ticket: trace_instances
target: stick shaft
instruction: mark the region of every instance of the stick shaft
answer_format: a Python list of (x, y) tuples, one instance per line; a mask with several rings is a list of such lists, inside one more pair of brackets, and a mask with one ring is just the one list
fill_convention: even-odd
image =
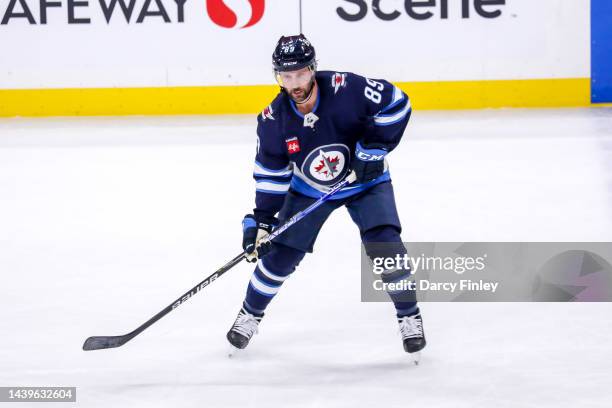
[[(131, 332), (121, 336), (97, 336), (89, 337), (85, 342), (83, 346), (83, 350), (92, 350), (119, 347), (126, 343), (138, 335), (172, 311), (190, 299), (204, 288), (217, 279), (244, 259), (247, 254), (242, 252), (181, 296), (146, 322)], [(335, 194), (350, 183), (354, 181), (354, 175), (352, 172), (348, 177), (333, 187), (325, 194), (309, 206), (296, 214), (289, 219), (282, 225), (273, 231), (266, 239), (266, 241), (271, 241), (283, 233), (293, 225), (315, 210), (328, 200)]]

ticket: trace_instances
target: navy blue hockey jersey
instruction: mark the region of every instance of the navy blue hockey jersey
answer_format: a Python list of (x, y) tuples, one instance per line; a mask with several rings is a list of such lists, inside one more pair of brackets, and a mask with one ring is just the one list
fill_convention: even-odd
[[(358, 142), (365, 144), (377, 143), (384, 145), (387, 151), (393, 150), (400, 141), (411, 114), (411, 105), (407, 95), (391, 83), (379, 79), (373, 80), (351, 73), (321, 71), (316, 73), (318, 88), (318, 98), (312, 113), (305, 115), (301, 113), (288, 95), (282, 91), (258, 117), (257, 146), (254, 175), (256, 182), (256, 207), (254, 211), (257, 218), (270, 220), (280, 209), (289, 188), (308, 197), (318, 198), (346, 176)], [(388, 168), (385, 160), (385, 174), (367, 184), (351, 184), (336, 194), (332, 199), (339, 199), (356, 194), (376, 184), (390, 180)]]

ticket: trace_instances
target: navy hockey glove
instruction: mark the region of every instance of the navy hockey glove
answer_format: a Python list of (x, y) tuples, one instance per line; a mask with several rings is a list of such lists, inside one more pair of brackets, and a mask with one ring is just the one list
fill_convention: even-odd
[(373, 144), (363, 145), (359, 141), (356, 147), (355, 156), (352, 162), (351, 168), (355, 173), (357, 183), (366, 183), (380, 177), (384, 172), (384, 159), (388, 152), (383, 144)]
[(258, 244), (261, 240), (269, 235), (273, 228), (273, 225), (257, 221), (253, 214), (247, 214), (242, 221), (243, 231), (243, 237), (242, 246), (247, 254), (246, 259), (249, 262), (256, 262), (260, 258), (266, 255), (271, 250), (271, 242), (266, 242), (262, 244)]

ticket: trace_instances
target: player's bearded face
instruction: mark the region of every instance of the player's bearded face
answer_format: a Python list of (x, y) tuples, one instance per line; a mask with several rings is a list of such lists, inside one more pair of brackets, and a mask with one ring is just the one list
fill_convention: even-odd
[(284, 88), (289, 95), (295, 102), (299, 103), (303, 102), (308, 98), (314, 84), (314, 71), (310, 68), (306, 67), (296, 71), (281, 72), (276, 75), (280, 86)]

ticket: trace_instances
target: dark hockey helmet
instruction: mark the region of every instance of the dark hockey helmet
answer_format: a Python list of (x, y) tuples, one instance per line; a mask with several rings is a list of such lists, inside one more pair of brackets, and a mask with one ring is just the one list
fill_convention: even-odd
[(295, 36), (282, 36), (278, 41), (272, 56), (273, 67), (276, 72), (299, 70), (305, 67), (312, 67), (313, 70), (316, 70), (315, 49), (304, 35), (300, 34)]

